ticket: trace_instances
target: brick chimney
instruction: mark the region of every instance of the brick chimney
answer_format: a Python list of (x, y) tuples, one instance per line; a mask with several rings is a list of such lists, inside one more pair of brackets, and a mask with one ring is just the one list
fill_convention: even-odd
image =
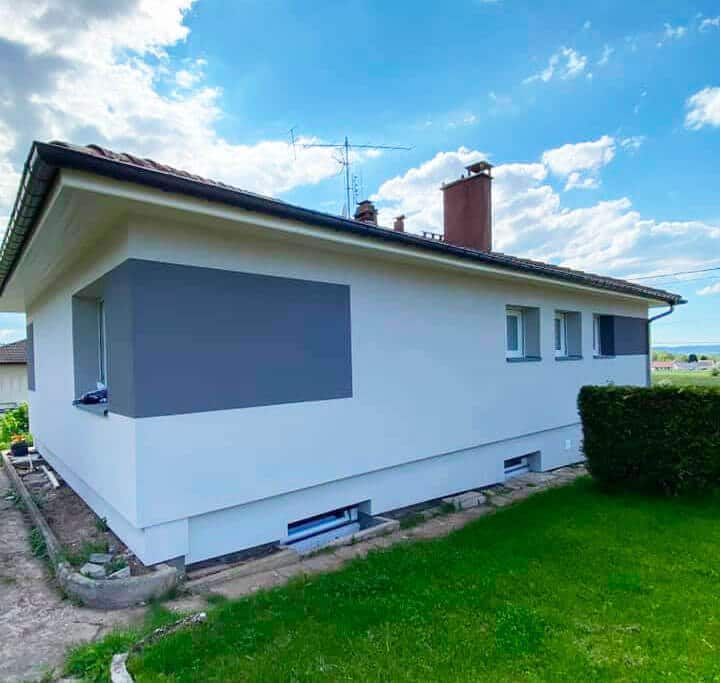
[(442, 185), (444, 210), (444, 241), (459, 246), (482, 251), (492, 251), (492, 230), (491, 163), (480, 161), (466, 167), (468, 174), (455, 181)]
[(355, 220), (370, 224), (377, 225), (377, 210), (373, 203), (369, 200), (364, 200), (359, 203), (354, 216)]
[(404, 227), (404, 223), (405, 215), (401, 215), (394, 218), (393, 230), (399, 232), (403, 232), (405, 231)]

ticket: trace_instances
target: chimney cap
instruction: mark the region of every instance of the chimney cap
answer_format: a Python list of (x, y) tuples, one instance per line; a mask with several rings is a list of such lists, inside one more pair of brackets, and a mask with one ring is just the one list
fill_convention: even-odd
[(490, 172), (493, 167), (493, 165), (483, 159), (482, 161), (475, 162), (465, 167), (467, 171), (471, 174), (477, 174), (485, 172)]

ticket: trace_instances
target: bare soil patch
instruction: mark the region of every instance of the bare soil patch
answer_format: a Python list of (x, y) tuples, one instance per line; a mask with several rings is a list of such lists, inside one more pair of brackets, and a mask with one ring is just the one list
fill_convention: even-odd
[(33, 471), (23, 461), (15, 462), (15, 468), (55, 535), (62, 544), (66, 558), (74, 567), (79, 568), (88, 561), (92, 553), (106, 553), (112, 556), (112, 561), (107, 565), (109, 573), (128, 565), (133, 576), (149, 573), (152, 569), (145, 566), (107, 526), (104, 520), (98, 517), (79, 496), (61, 477), (58, 473), (53, 472), (60, 484), (59, 488), (55, 488), (39, 466), (51, 467), (41, 458), (33, 460)]

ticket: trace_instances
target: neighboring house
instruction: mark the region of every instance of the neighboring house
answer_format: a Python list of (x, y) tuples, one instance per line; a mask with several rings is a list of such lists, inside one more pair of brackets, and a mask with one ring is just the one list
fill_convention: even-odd
[(674, 361), (652, 361), (651, 367), (653, 371), (669, 371), (674, 369)]
[[(680, 296), (645, 286), (491, 252), (490, 169), (485, 163), (468, 167), (468, 175), (443, 187), (445, 212), (444, 241), (407, 234), (400, 218), (394, 230), (377, 227), (373, 205), (362, 202), (354, 221), (306, 209), (206, 180), (147, 160), (92, 147), (34, 143), (0, 257), (1, 310), (27, 312), (31, 428), (40, 452), (146, 564), (177, 558), (190, 563), (287, 537), (312, 517), (377, 513), (500, 481), (520, 467), (549, 470), (582, 459), (576, 397), (582, 384), (646, 384), (648, 377), (648, 308), (682, 303)], [(72, 400), (99, 383), (108, 384), (108, 404), (94, 407), (74, 406)]]
[(14, 408), (19, 404), (28, 400), (28, 393), (26, 359), (26, 339), (16, 342), (0, 345), (0, 413), (12, 408)]
[(713, 360), (699, 360), (694, 362), (678, 361), (674, 361), (672, 365), (673, 370), (685, 371), (708, 370), (714, 368), (716, 364)]

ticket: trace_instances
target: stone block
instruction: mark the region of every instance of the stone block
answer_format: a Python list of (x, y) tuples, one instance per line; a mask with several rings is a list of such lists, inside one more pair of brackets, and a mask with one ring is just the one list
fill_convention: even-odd
[(85, 576), (94, 579), (102, 579), (106, 577), (106, 571), (104, 566), (90, 562), (86, 562), (81, 568), (80, 573)]
[(112, 554), (106, 553), (91, 553), (89, 557), (89, 562), (95, 564), (103, 565), (111, 562), (113, 558)]

